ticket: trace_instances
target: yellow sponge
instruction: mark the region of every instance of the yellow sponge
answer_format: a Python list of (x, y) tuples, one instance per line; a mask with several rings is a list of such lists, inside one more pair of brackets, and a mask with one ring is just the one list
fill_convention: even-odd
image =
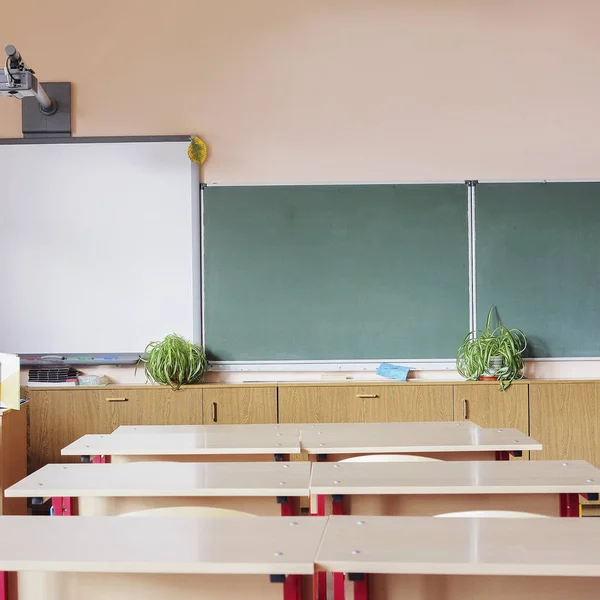
[(188, 155), (190, 159), (197, 164), (201, 165), (205, 162), (207, 154), (207, 147), (203, 140), (196, 136), (192, 136), (188, 148)]

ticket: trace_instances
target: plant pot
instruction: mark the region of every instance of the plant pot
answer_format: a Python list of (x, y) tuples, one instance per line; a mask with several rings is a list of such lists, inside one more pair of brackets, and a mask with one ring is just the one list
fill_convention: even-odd
[(504, 360), (502, 356), (491, 356), (489, 362), (488, 367), (485, 373), (491, 377), (495, 378), (497, 372), (503, 365)]

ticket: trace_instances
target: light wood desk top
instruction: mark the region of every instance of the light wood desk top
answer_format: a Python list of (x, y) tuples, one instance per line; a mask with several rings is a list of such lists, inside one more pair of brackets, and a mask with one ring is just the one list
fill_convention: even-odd
[(412, 494), (416, 495), (477, 494), (532, 494), (600, 492), (600, 470), (585, 461), (440, 461), (436, 462), (390, 463), (379, 462), (373, 463), (348, 462), (336, 463), (318, 462), (313, 464), (310, 486), (312, 494)]
[(476, 427), (435, 428), (422, 423), (423, 426), (405, 430), (400, 434), (392, 428), (380, 427), (366, 430), (352, 429), (342, 429), (332, 432), (319, 428), (303, 429), (302, 434), (302, 448), (311, 454), (387, 453), (404, 453), (413, 452), (417, 453), (486, 451), (541, 450), (543, 445), (515, 429), (487, 429)]
[(301, 424), (225, 424), (221, 425), (217, 424), (215, 425), (146, 425), (136, 426), (124, 425), (120, 426), (113, 431), (112, 435), (131, 434), (143, 434), (147, 435), (168, 434), (195, 434), (195, 435), (207, 433), (240, 433), (244, 435), (249, 434), (270, 434), (283, 433), (299, 436)]
[(300, 445), (297, 435), (280, 433), (267, 434), (258, 432), (245, 434), (230, 432), (201, 433), (130, 435), (85, 435), (61, 450), (61, 455), (109, 455), (113, 456), (158, 455), (162, 456), (175, 455), (224, 455), (228, 454), (243, 455), (300, 453)]
[(458, 422), (396, 422), (374, 423), (324, 423), (318, 424), (306, 423), (264, 424), (236, 424), (214, 425), (179, 425), (119, 426), (112, 434), (171, 434), (180, 433), (197, 434), (213, 432), (271, 433), (297, 434), (301, 436), (304, 431), (310, 434), (310, 430), (318, 430), (332, 433), (339, 432), (363, 432), (387, 430), (400, 433), (421, 430), (444, 431), (459, 429), (475, 429), (479, 427), (474, 423), (469, 421), (462, 421)]
[(308, 496), (311, 464), (306, 462), (272, 462), (225, 463), (138, 462), (121, 464), (48, 464), (6, 490), (6, 497), (43, 497), (58, 496), (81, 497), (85, 496), (102, 497), (145, 496), (154, 497), (269, 496)]
[(600, 554), (597, 549), (600, 536), (600, 519), (487, 519), (412, 517), (339, 517), (330, 518), (316, 561), (319, 568), (333, 572), (461, 575), (530, 575), (583, 576), (600, 577)]
[(313, 574), (314, 559), (326, 523), (325, 519), (310, 517), (285, 518), (281, 517), (209, 518), (181, 517), (140, 518), (132, 517), (88, 517), (68, 518), (2, 517), (0, 521), (0, 570), (9, 571), (33, 570), (63, 572), (157, 573), (191, 574), (210, 573), (233, 574)]

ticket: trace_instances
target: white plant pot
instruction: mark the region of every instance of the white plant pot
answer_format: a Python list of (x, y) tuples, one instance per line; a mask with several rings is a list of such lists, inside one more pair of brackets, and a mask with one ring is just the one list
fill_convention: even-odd
[(497, 372), (503, 365), (503, 356), (491, 356), (488, 367), (487, 371), (485, 372), (491, 376), (495, 376)]

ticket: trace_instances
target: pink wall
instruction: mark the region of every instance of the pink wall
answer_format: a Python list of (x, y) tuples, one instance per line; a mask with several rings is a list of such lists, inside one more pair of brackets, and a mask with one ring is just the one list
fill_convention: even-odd
[[(15, 17), (2, 19), (2, 44), (15, 43), (44, 80), (71, 80), (75, 88), (75, 136), (200, 132), (212, 150), (204, 178), (210, 182), (298, 182), (560, 178), (598, 178), (600, 114), (598, 107), (600, 60), (600, 3), (594, 0), (359, 0), (173, 0), (169, 3), (144, 0), (105, 0), (101, 2), (20, 0)], [(20, 109), (17, 101), (0, 100), (0, 136), (20, 136)]]
[[(287, 0), (105, 0), (93, 3), (79, 0), (19, 0), (17, 9), (2, 19), (0, 44), (15, 43), (43, 80), (73, 82), (75, 136), (200, 133), (211, 148), (203, 179), (209, 182), (239, 183), (364, 182), (487, 179), (600, 179), (600, 35), (600, 3), (596, 0), (307, 0), (298, 3)], [(598, 376), (600, 369), (595, 362), (536, 365), (534, 371), (545, 376)], [(0, 137), (20, 136), (20, 103), (0, 98)], [(114, 370), (115, 380), (135, 381), (132, 370)]]

